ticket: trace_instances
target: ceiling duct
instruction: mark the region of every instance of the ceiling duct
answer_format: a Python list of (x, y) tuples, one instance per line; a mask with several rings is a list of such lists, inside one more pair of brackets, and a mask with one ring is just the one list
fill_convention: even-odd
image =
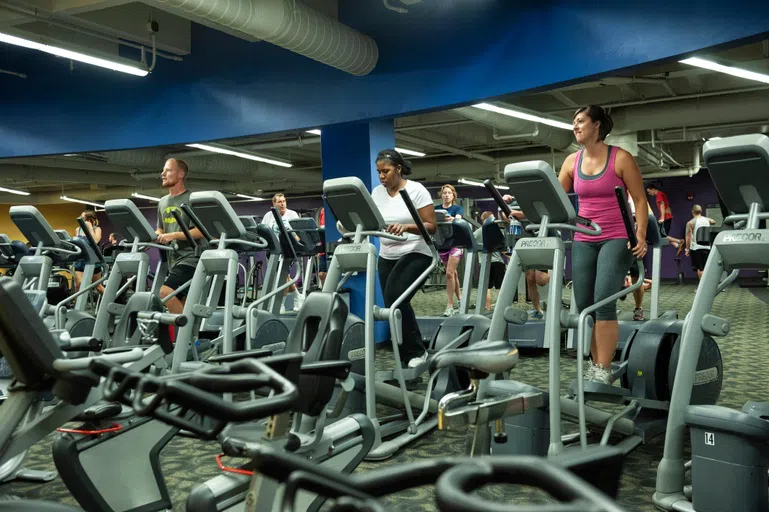
[[(461, 107), (452, 111), (463, 117), (496, 129), (506, 134), (520, 135), (521, 139), (548, 146), (559, 151), (567, 151), (574, 141), (572, 132), (542, 124), (524, 120), (498, 113), (473, 107)], [(501, 103), (494, 103), (502, 107), (515, 108)]]
[(366, 75), (373, 70), (378, 60), (378, 47), (373, 39), (319, 12), (304, 5), (299, 0), (155, 0), (160, 4), (164, 4), (192, 15), (271, 43), (356, 76)]
[(615, 123), (614, 133), (624, 133), (654, 129), (658, 130), (662, 129), (719, 124), (744, 122), (748, 120), (769, 120), (769, 103), (766, 91), (756, 91), (733, 95), (704, 98), (697, 98), (612, 109), (611, 115)]

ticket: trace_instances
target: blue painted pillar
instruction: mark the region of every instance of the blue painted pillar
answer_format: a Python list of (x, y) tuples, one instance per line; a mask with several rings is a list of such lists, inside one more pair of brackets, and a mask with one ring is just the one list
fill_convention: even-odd
[[(347, 123), (323, 127), (321, 136), (322, 174), (323, 180), (341, 177), (356, 176), (361, 179), (370, 191), (379, 184), (375, 161), (377, 153), (381, 150), (394, 147), (394, 120), (381, 120), (364, 123)], [(350, 290), (350, 312), (363, 319), (365, 304), (365, 277), (359, 274), (348, 280), (346, 285)], [(325, 213), (326, 218), (325, 227), (327, 241), (339, 240), (340, 235), (336, 227), (336, 222), (330, 209), (326, 208)], [(389, 340), (389, 327), (385, 321), (378, 321), (375, 326), (375, 338), (377, 342)], [(377, 280), (376, 305), (384, 306), (382, 294)], [(374, 243), (379, 249), (379, 242), (377, 238)]]

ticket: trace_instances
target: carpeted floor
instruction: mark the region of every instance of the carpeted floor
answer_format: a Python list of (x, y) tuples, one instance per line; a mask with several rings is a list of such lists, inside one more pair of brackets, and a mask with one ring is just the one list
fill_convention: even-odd
[[(766, 303), (749, 290), (732, 285), (727, 291), (719, 295), (714, 306), (714, 312), (731, 320), (731, 334), (720, 342), (725, 377), (719, 404), (739, 409), (746, 400), (766, 400), (769, 389), (769, 336), (769, 316)], [(176, 437), (162, 453), (162, 467), (175, 504), (173, 510), (183, 510), (186, 497), (193, 485), (219, 473), (213, 456), (219, 451), (217, 444)], [(628, 456), (624, 469), (620, 500), (627, 510), (636, 511), (654, 510), (651, 501), (655, 480), (656, 466), (662, 452), (663, 438), (659, 437), (648, 444), (639, 447)], [(458, 432), (441, 432), (435, 431), (384, 462), (362, 464), (359, 471), (418, 459), (463, 453), (465, 436)], [(76, 504), (66, 489), (57, 479), (47, 484), (28, 483), (17, 481), (0, 486), (0, 493)], [(546, 354), (529, 353), (522, 358), (512, 377), (532, 385), (546, 386), (548, 366)], [(690, 308), (695, 290), (694, 285), (664, 285), (661, 291), (661, 310), (676, 309), (682, 319)], [(430, 488), (420, 488), (392, 497), (389, 502), (402, 512), (435, 510)], [(413, 302), (419, 314), (441, 314), (445, 308), (445, 292), (438, 291), (418, 294)], [(50, 438), (30, 449), (26, 466), (35, 469), (52, 469)], [(543, 497), (529, 490), (511, 490), (493, 485), (487, 492), (500, 496), (515, 496), (516, 501), (531, 503), (541, 501)], [(561, 369), (565, 386), (574, 376), (576, 362), (565, 350)], [(632, 311), (632, 301), (619, 302), (624, 311)], [(382, 361), (391, 355), (382, 349)]]

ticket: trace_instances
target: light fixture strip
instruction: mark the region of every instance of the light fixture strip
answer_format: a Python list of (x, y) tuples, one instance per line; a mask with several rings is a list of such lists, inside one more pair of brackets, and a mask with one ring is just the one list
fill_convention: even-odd
[(681, 63), (698, 67), (738, 77), (769, 84), (769, 75), (755, 72), (732, 66), (724, 65), (704, 59), (696, 57), (693, 57), (680, 61)]
[(4, 187), (0, 187), (0, 192), (5, 192), (13, 194), (25, 196), (29, 196), (30, 194), (29, 192), (21, 190)]
[(116, 71), (143, 77), (149, 74), (148, 70), (133, 66), (77, 52), (63, 48), (42, 43), (26, 39), (6, 33), (0, 32), (0, 42), (4, 42), (10, 44), (44, 52), (52, 55)]
[(247, 199), (255, 201), (264, 201), (265, 199), (260, 197), (252, 196), (244, 194), (239, 193), (235, 193), (234, 195), (240, 198)]
[(80, 203), (90, 205), (101, 208), (104, 208), (105, 205), (103, 204), (90, 201), (74, 198), (69, 197), (65, 195), (61, 195), (60, 199), (71, 202)]
[(562, 129), (572, 131), (573, 129), (573, 125), (568, 123), (516, 110), (486, 103), (473, 104), (472, 107), (513, 117)]
[(272, 159), (248, 153), (236, 151), (222, 147), (204, 144), (187, 144), (187, 147), (191, 147), (207, 151), (236, 157), (251, 160), (288, 168), (292, 167), (292, 163)]
[[(461, 184), (481, 187), (485, 187), (484, 183), (479, 181), (466, 178), (460, 178), (456, 181)], [(495, 188), (502, 190), (509, 190), (509, 186), (504, 185), (500, 185), (494, 184)]]
[(159, 202), (161, 198), (156, 197), (142, 194), (140, 193), (131, 193), (132, 197), (143, 199), (150, 200), (150, 201)]

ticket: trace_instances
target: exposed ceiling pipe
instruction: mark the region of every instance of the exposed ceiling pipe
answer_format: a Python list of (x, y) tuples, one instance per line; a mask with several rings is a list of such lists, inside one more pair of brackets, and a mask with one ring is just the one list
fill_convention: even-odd
[(447, 127), (459, 125), (470, 124), (474, 123), (474, 121), (466, 119), (461, 120), (440, 122), (415, 124), (402, 126), (396, 126), (396, 132), (401, 131), (409, 131), (427, 129), (431, 129)]
[(156, 0), (161, 4), (165, 4), (195, 16), (263, 40), (357, 76), (366, 75), (374, 69), (378, 59), (378, 47), (373, 39), (294, 0)]
[(451, 153), (473, 159), (494, 163), (496, 160), (492, 157), (479, 153), (470, 152), (444, 144), (419, 137), (406, 134), (398, 134), (397, 138), (406, 142), (409, 142), (431, 148), (438, 149)]
[[(493, 162), (478, 161), (452, 157), (453, 158), (413, 159), (413, 176), (418, 179), (425, 179), (431, 181), (438, 181), (455, 179), (461, 177), (491, 178), (496, 175), (498, 163), (502, 168), (507, 164), (535, 160), (543, 160), (552, 164), (553, 156), (550, 151), (540, 151), (523, 153), (519, 152), (502, 154)], [(567, 155), (556, 151), (556, 165), (560, 166)]]
[(682, 169), (670, 171), (666, 171), (647, 173), (642, 175), (643, 179), (678, 177), (691, 177), (697, 174), (700, 170), (701, 163), (700, 146), (696, 144), (693, 150), (693, 162), (692, 166), (686, 169)]
[[(531, 137), (527, 139), (538, 144), (542, 144), (560, 151), (565, 150), (573, 144), (573, 135), (571, 131), (561, 129), (516, 118), (498, 113), (471, 107), (463, 107), (452, 110), (463, 117), (513, 135), (530, 133)], [(499, 106), (511, 108), (510, 106), (499, 103)]]
[(0, 169), (4, 169), (6, 165), (17, 165), (48, 168), (63, 169), (86, 170), (97, 171), (108, 175), (117, 174), (129, 174), (131, 169), (124, 167), (107, 163), (81, 160), (76, 158), (60, 157), (28, 157), (24, 158), (9, 158), (0, 160)]
[(765, 92), (755, 91), (727, 97), (714, 97), (704, 101), (698, 98), (679, 101), (672, 105), (660, 103), (612, 110), (611, 114), (615, 123), (614, 128), (614, 133), (624, 133), (654, 129), (661, 129), (708, 124), (740, 122), (751, 120), (769, 119), (769, 103)]
[[(622, 102), (608, 103), (601, 105), (606, 109), (623, 108), (628, 107), (681, 101), (691, 99), (697, 99), (713, 97), (724, 96), (754, 92), (769, 90), (769, 84), (762, 86), (756, 86), (699, 93), (685, 95), (669, 96)], [(545, 112), (548, 114), (558, 114), (571, 109), (567, 108), (559, 108)]]

